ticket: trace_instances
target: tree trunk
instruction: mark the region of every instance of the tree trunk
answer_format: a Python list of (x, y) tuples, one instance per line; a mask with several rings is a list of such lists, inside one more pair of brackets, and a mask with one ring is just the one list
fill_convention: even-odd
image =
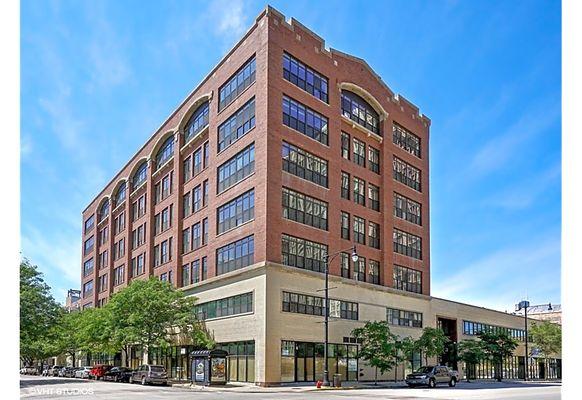
[(374, 385), (377, 385), (378, 375), (378, 369), (379, 368), (375, 367), (375, 380)]

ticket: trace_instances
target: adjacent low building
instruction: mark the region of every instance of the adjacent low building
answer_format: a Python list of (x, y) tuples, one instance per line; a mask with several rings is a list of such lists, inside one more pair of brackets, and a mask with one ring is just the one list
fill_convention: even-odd
[[(199, 298), (195, 311), (213, 332), (219, 347), (229, 352), (228, 379), (266, 385), (317, 380), (323, 377), (323, 287), (326, 255), (334, 255), (330, 265), (330, 373), (340, 373), (344, 380), (372, 380), (375, 373), (358, 358), (359, 346), (350, 331), (370, 320), (388, 320), (396, 334), (417, 337), (424, 326), (441, 327), (453, 342), (474, 336), (482, 329), (506, 329), (520, 341), (524, 336), (524, 318), (430, 296), (429, 137), (430, 120), (405, 98), (394, 93), (362, 59), (325, 47), (324, 40), (292, 18), (289, 22), (279, 12), (268, 6), (238, 43), (197, 86), (83, 212), (82, 308), (100, 306), (132, 280), (156, 276)], [(165, 364), (172, 378), (189, 379), (191, 347), (187, 343), (151, 353), (154, 361)], [(521, 344), (514, 358), (508, 359), (503, 371), (506, 377), (517, 378), (524, 375), (524, 352)], [(531, 363), (533, 376), (558, 376), (560, 367), (555, 359), (552, 365)], [(420, 353), (381, 379), (402, 379), (407, 369), (421, 365)], [(459, 368), (453, 347), (437, 360)], [(492, 367), (486, 363), (476, 369), (478, 377), (492, 377)], [(141, 363), (144, 355), (135, 349), (129, 358), (132, 365)], [(354, 245), (358, 260), (351, 258)]]

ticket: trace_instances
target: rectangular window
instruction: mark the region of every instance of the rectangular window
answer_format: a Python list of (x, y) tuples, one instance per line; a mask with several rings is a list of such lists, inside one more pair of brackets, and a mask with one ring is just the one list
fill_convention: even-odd
[[(325, 299), (322, 297), (282, 291), (282, 310), (286, 312), (303, 314), (321, 316), (325, 316)], [(354, 320), (358, 320), (358, 304), (351, 302), (333, 299), (330, 299), (330, 310), (329, 314), (331, 317)]]
[(144, 194), (135, 202), (132, 205), (132, 220), (134, 221), (145, 215), (146, 209), (146, 195)]
[(203, 168), (207, 168), (208, 167), (210, 154), (209, 142), (208, 141), (204, 143), (203, 148), (203, 155), (204, 159), (203, 164)]
[(95, 259), (91, 258), (83, 263), (83, 275), (84, 277), (89, 275), (93, 273), (94, 267), (94, 260)]
[(378, 261), (374, 260), (369, 260), (369, 277), (368, 282), (375, 284), (379, 284), (379, 276), (380, 264)]
[(380, 225), (376, 223), (369, 221), (368, 234), (368, 245), (373, 248), (380, 249)]
[(349, 240), (350, 238), (350, 214), (343, 211), (341, 213), (341, 238), (344, 239)]
[(114, 260), (118, 260), (119, 259), (125, 255), (125, 238), (123, 238), (114, 244)]
[(191, 233), (190, 228), (187, 228), (183, 230), (182, 250), (182, 253), (185, 254), (192, 250), (190, 238), (191, 238)]
[(413, 269), (398, 265), (394, 265), (393, 274), (393, 287), (396, 289), (417, 293), (422, 293), (422, 272)]
[(395, 252), (401, 254), (417, 259), (422, 260), (422, 254), (421, 237), (402, 231), (398, 229), (394, 229), (393, 234), (393, 243)]
[(394, 193), (394, 216), (405, 220), (418, 225), (422, 225), (421, 216), (421, 204), (401, 195), (397, 193)]
[(99, 275), (98, 284), (98, 292), (101, 293), (107, 291), (108, 287), (107, 281), (107, 274), (105, 274), (100, 276)]
[(284, 218), (291, 220), (323, 230), (328, 230), (328, 220), (327, 216), (328, 212), (328, 204), (325, 202), (312, 197), (287, 188), (283, 187), (282, 199), (283, 215)]
[(254, 143), (247, 147), (217, 168), (218, 182), (217, 187), (218, 193), (220, 193), (236, 184), (254, 172), (255, 168), (255, 152)]
[(374, 172), (378, 174), (380, 174), (380, 151), (370, 146), (368, 146), (368, 155), (369, 169)]
[(366, 235), (365, 228), (365, 219), (362, 218), (357, 216), (354, 216), (353, 231), (354, 236), (354, 240), (356, 243), (365, 244), (366, 242), (366, 238), (365, 240)]
[(393, 163), (393, 175), (394, 179), (408, 186), (417, 191), (421, 192), (421, 174), (420, 170), (395, 157), (394, 156)]
[(202, 267), (201, 268), (201, 281), (203, 281), (207, 279), (208, 271), (208, 267), (207, 258), (205, 255), (201, 260)]
[(358, 165), (365, 167), (366, 155), (366, 147), (365, 143), (355, 138), (353, 138), (353, 161)]
[(342, 131), (341, 134), (341, 157), (347, 160), (350, 160), (350, 135)]
[(208, 235), (209, 231), (208, 226), (208, 218), (204, 218), (202, 222), (202, 245), (206, 245), (208, 242)]
[(90, 280), (83, 285), (83, 297), (86, 297), (92, 294), (93, 292), (93, 280)]
[(196, 304), (194, 310), (196, 317), (199, 321), (210, 319), (242, 314), (253, 312), (253, 292), (241, 294), (200, 304)]
[(124, 231), (125, 227), (125, 213), (124, 211), (115, 217), (114, 222), (114, 234), (116, 235)]
[(249, 86), (256, 80), (256, 61), (254, 55), (250, 60), (245, 63), (224, 85), (219, 88), (219, 99), (218, 110), (219, 112), (231, 103)]
[(94, 236), (92, 236), (84, 242), (84, 255), (86, 255), (93, 250), (94, 246)]
[(245, 104), (223, 123), (218, 128), (218, 153), (224, 150), (239, 139), (248, 133), (255, 125), (255, 101), (254, 96), (250, 101)]
[(196, 260), (191, 263), (192, 274), (191, 272), (192, 279), (192, 283), (198, 283), (200, 279), (200, 260)]
[(354, 196), (354, 202), (361, 205), (365, 206), (366, 201), (364, 200), (366, 199), (365, 192), (365, 181), (356, 177), (353, 178), (354, 186), (353, 192)]
[(471, 321), (463, 320), (463, 334), (471, 336), (478, 335), (482, 332), (504, 332), (508, 334), (515, 339), (521, 341), (525, 341), (525, 330), (516, 328), (509, 328)]
[(182, 266), (182, 287), (190, 285), (192, 283), (190, 280), (190, 265), (188, 264), (186, 264)]
[(376, 211), (380, 211), (380, 188), (372, 184), (368, 183), (368, 194), (369, 204), (370, 208)]
[(366, 260), (365, 258), (360, 256), (357, 261), (353, 263), (354, 266), (354, 270), (353, 279), (359, 281), (365, 282), (366, 280)]
[(328, 246), (324, 244), (310, 241), (305, 239), (294, 237), (283, 233), (282, 238), (282, 263), (289, 266), (320, 272), (324, 272), (325, 266), (325, 257), (328, 250)]
[(108, 260), (109, 262), (108, 255), (108, 250), (104, 250), (103, 252), (99, 254), (99, 269), (102, 269), (108, 267)]
[(421, 158), (420, 138), (405, 128), (398, 124), (394, 122), (393, 129), (393, 143), (411, 154), (415, 155), (416, 157)]
[(192, 177), (192, 157), (190, 154), (183, 162), (183, 173), (184, 178), (183, 182), (185, 183), (189, 181)]
[(341, 176), (341, 197), (348, 200), (350, 199), (350, 175), (347, 173), (342, 171)]
[(154, 247), (154, 267), (159, 266), (171, 261), (172, 251), (172, 238), (170, 237)]
[(192, 249), (195, 250), (199, 249), (202, 245), (201, 225), (200, 221), (192, 226)]
[(98, 241), (100, 246), (107, 244), (108, 237), (108, 233), (109, 231), (107, 226), (98, 231)]
[(173, 206), (172, 204), (162, 210), (161, 215), (161, 232), (165, 231), (171, 227), (172, 223), (172, 216)]
[(145, 253), (142, 253), (136, 257), (132, 258), (131, 262), (132, 264), (132, 277), (135, 277), (140, 275), (144, 273), (145, 271)]
[(202, 207), (204, 207), (208, 205), (208, 201), (209, 185), (208, 179), (206, 180), (204, 180), (202, 186)]
[(254, 262), (254, 235), (249, 236), (217, 249), (216, 252), (216, 270), (218, 275), (240, 269), (253, 264)]
[(326, 188), (328, 187), (328, 165), (327, 161), (316, 156), (295, 146), (285, 142), (283, 142), (282, 149), (283, 170), (289, 173), (309, 181)]
[(192, 194), (193, 192), (192, 198), (193, 196), (193, 211), (194, 213), (198, 211), (202, 208), (202, 189), (201, 185), (199, 185), (194, 188)]
[(283, 112), (283, 124), (319, 142), (327, 146), (328, 144), (328, 119), (310, 108), (286, 96), (283, 96), (282, 104)]
[(202, 170), (202, 147), (199, 147), (193, 154), (193, 176), (195, 176), (201, 172)]
[(183, 212), (184, 218), (187, 217), (192, 214), (192, 201), (191, 192), (189, 192), (183, 195)]
[(125, 266), (123, 265), (114, 269), (114, 286), (117, 286), (123, 283), (124, 283), (125, 274), (124, 269), (125, 271)]
[(93, 214), (85, 221), (84, 226), (84, 233), (88, 233), (89, 231), (93, 229), (95, 221), (95, 214)]
[(253, 189), (233, 199), (227, 203), (217, 208), (217, 233), (220, 234), (237, 227), (253, 219), (254, 219), (254, 189)]
[(350, 278), (350, 262), (351, 258), (349, 253), (342, 252), (340, 255), (340, 260), (341, 276), (346, 278)]
[(164, 199), (168, 197), (171, 194), (172, 190), (173, 171), (172, 170), (169, 174), (162, 178), (161, 184), (162, 184), (161, 198)]
[(422, 313), (411, 311), (402, 310), (390, 308), (386, 308), (386, 314), (387, 322), (392, 325), (403, 326), (409, 327), (422, 328)]
[(134, 249), (140, 246), (145, 243), (146, 235), (146, 223), (140, 225), (137, 229), (132, 232), (132, 249)]
[(328, 79), (300, 61), (287, 53), (283, 53), (283, 75), (284, 79), (299, 87), (310, 94), (326, 103), (328, 102)]

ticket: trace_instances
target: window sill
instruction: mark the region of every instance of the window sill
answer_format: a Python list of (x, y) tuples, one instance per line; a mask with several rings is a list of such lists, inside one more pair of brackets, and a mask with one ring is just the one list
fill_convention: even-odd
[(143, 186), (144, 188), (147, 182), (147, 178), (135, 188), (133, 190), (130, 194), (130, 198), (134, 196)]
[[(232, 104), (233, 104), (246, 93), (249, 89), (255, 85), (256, 81), (256, 73), (255, 76), (255, 81), (254, 81), (235, 97), (231, 102), (226, 105), (222, 109), (217, 111), (217, 116), (220, 116), (224, 111), (229, 109)], [(220, 104), (220, 95), (219, 93), (218, 100), (218, 104)]]
[(347, 123), (349, 124), (354, 128), (359, 130), (367, 135), (367, 137), (370, 137), (381, 143), (383, 142), (383, 137), (373, 132), (352, 120), (348, 118), (342, 114), (340, 114), (341, 118)]
[(208, 244), (204, 244), (199, 247), (195, 249), (192, 249), (186, 252), (181, 254), (182, 256), (186, 256), (196, 252), (197, 251), (202, 249), (208, 246), (206, 245)]
[(329, 187), (325, 187), (307, 179), (300, 177), (294, 174), (284, 170), (282, 170), (282, 172), (288, 174), (288, 175), (309, 183), (315, 185), (320, 188), (330, 191)]
[(174, 159), (174, 155), (172, 155), (172, 156), (156, 169), (156, 171), (151, 175), (152, 179), (158, 175), (159, 175), (162, 170), (171, 163), (172, 163)]
[(216, 197), (218, 198), (220, 196), (229, 191), (233, 188), (238, 186), (241, 183), (245, 181), (251, 177), (255, 175), (256, 172), (252, 172), (252, 173), (248, 175), (239, 181), (225, 189), (221, 192), (217, 193)]
[(247, 131), (241, 136), (234, 140), (233, 142), (229, 143), (229, 145), (221, 150), (217, 153), (217, 157), (224, 153), (235, 144), (241, 140), (256, 129), (256, 122), (255, 120), (255, 125)]
[(124, 206), (126, 202), (125, 198), (124, 200), (113, 209), (111, 213), (113, 214), (115, 213), (123, 207), (121, 206)]
[(219, 233), (217, 233), (216, 238), (220, 237), (227, 234), (227, 233), (231, 232), (248, 224), (255, 221), (254, 217), (253, 219), (252, 219), (241, 224), (231, 228), (223, 232)]
[(186, 150), (191, 147), (192, 147), (195, 142), (206, 133), (209, 131), (209, 124), (206, 124), (204, 128), (203, 128), (196, 134), (192, 137), (181, 147), (179, 151), (181, 155), (185, 150)]
[[(295, 132), (312, 141), (316, 143), (329, 149), (330, 148), (329, 143), (329, 128), (328, 131), (328, 144), (323, 143), (313, 138), (302, 132), (282, 123), (282, 126), (288, 129), (293, 132)], [(322, 158), (318, 154), (317, 157)], [(295, 145), (293, 145), (297, 147), (299, 146)]]
[(242, 316), (253, 315), (254, 313), (254, 311), (250, 311), (252, 312), (248, 312), (237, 314), (212, 318), (207, 318), (201, 321), (208, 322), (220, 320), (221, 320), (238, 317)]

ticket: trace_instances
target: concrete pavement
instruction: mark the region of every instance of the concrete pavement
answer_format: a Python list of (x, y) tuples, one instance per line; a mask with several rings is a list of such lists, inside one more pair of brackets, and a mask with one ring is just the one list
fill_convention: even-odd
[(553, 400), (560, 399), (561, 385), (555, 383), (489, 382), (459, 383), (456, 388), (442, 386), (435, 389), (419, 388), (414, 389), (399, 387), (392, 388), (382, 387), (376, 388), (372, 385), (356, 389), (330, 390), (317, 390), (312, 386), (304, 386), (260, 388), (255, 386), (239, 385), (232, 387), (190, 388), (183, 386), (166, 387), (83, 380), (78, 379), (29, 376), (21, 376), (20, 387), (21, 398), (40, 399), (60, 399), (65, 398), (88, 399), (128, 400), (144, 398), (153, 400), (162, 399), (218, 399), (222, 400), (239, 399), (402, 399), (410, 400), (419, 399), (436, 399), (459, 400), (463, 399), (486, 400), (500, 399), (517, 400)]

